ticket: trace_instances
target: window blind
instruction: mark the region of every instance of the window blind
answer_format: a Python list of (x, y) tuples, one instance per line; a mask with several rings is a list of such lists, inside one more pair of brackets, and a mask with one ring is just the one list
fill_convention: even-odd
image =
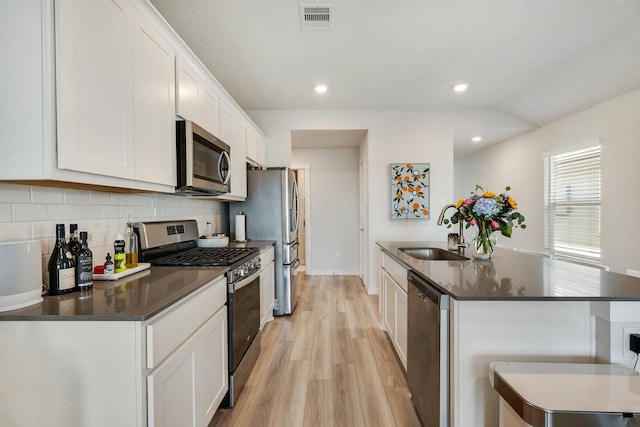
[(595, 145), (587, 148), (545, 156), (544, 168), (545, 185), (545, 247), (554, 255), (599, 262), (601, 257), (600, 250), (601, 218), (601, 145)]

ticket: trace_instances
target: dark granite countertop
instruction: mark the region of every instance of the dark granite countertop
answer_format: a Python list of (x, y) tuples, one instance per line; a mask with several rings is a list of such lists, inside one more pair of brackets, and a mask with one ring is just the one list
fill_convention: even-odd
[(45, 320), (68, 321), (145, 321), (226, 272), (228, 267), (151, 267), (150, 269), (139, 272), (116, 281), (94, 281), (93, 289), (85, 292), (78, 292), (57, 296), (45, 296), (43, 302), (20, 309), (0, 313), (0, 321), (41, 321)]
[(413, 270), (454, 298), (460, 300), (572, 300), (601, 301), (640, 301), (640, 278), (605, 271), (595, 268), (497, 247), (489, 261), (474, 260), (460, 261), (429, 261), (416, 259), (398, 250), (405, 247), (438, 247), (446, 249), (446, 242), (377, 242), (378, 246), (386, 253), (409, 269)]

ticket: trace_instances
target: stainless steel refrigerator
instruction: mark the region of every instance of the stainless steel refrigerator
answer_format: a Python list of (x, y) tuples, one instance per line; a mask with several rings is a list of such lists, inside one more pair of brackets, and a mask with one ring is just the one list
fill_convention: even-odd
[(275, 293), (276, 303), (273, 315), (282, 315), (291, 314), (295, 308), (297, 301), (296, 276), (298, 267), (300, 263), (297, 255), (298, 247), (297, 234), (300, 210), (298, 189), (293, 170), (286, 168), (269, 168), (265, 170), (247, 170), (247, 201), (229, 204), (230, 229), (235, 231), (235, 216), (240, 212), (245, 213), (246, 229), (246, 237), (251, 240), (275, 240)]

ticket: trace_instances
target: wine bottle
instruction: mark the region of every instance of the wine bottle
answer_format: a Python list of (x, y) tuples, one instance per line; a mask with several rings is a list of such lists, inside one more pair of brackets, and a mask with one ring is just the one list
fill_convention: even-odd
[(79, 291), (84, 291), (92, 288), (93, 282), (93, 267), (92, 252), (88, 247), (87, 240), (88, 234), (85, 230), (80, 233), (80, 248), (76, 254), (76, 286)]
[(49, 284), (48, 295), (54, 295), (65, 294), (73, 291), (75, 286), (75, 264), (68, 250), (65, 238), (65, 224), (56, 224), (56, 243), (50, 257), (48, 265), (49, 279)]
[(70, 224), (70, 236), (69, 240), (67, 244), (69, 252), (70, 252), (75, 262), (76, 260), (76, 255), (80, 247), (80, 243), (78, 237), (78, 224)]

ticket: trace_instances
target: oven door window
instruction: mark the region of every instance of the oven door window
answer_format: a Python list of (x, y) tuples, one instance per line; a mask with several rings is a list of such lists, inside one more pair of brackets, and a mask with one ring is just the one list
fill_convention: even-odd
[(231, 328), (231, 335), (232, 359), (230, 362), (230, 370), (233, 372), (258, 332), (260, 321), (260, 283), (258, 275), (251, 283), (229, 294), (229, 312)]
[(220, 148), (206, 141), (198, 135), (194, 133), (193, 138), (193, 177), (220, 184), (227, 184), (229, 173), (229, 158), (227, 153)]

